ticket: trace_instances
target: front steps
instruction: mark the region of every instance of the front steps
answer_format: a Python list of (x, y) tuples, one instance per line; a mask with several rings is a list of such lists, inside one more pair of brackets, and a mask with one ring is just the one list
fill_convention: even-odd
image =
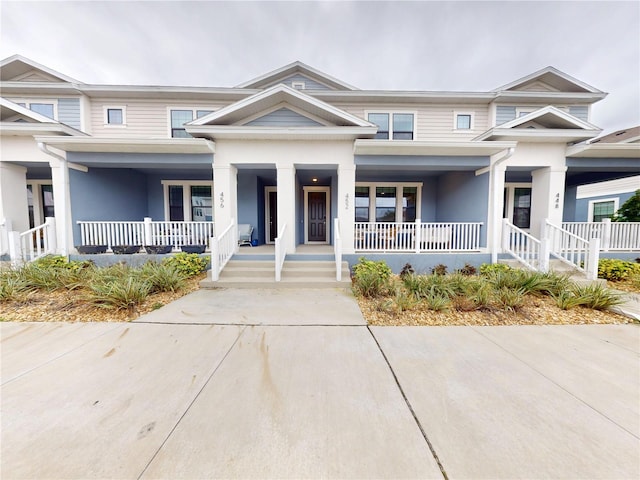
[(209, 272), (207, 278), (199, 283), (202, 288), (337, 288), (350, 288), (351, 282), (349, 267), (347, 262), (342, 262), (342, 279), (339, 283), (336, 278), (335, 262), (326, 260), (285, 260), (281, 276), (281, 281), (275, 282), (275, 260), (237, 260), (231, 259), (221, 273), (219, 280), (215, 282), (211, 280), (211, 272)]

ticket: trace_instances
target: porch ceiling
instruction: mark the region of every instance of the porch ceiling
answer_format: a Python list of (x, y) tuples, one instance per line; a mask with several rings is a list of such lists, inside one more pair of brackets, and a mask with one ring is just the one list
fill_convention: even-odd
[(472, 142), (468, 141), (460, 142), (403, 141), (367, 140), (360, 139), (355, 141), (354, 152), (357, 155), (399, 155), (422, 156), (490, 156), (516, 146), (516, 142)]
[(488, 156), (404, 156), (395, 156), (357, 155), (355, 161), (357, 171), (418, 171), (422, 173), (429, 172), (462, 171), (476, 170), (490, 165), (490, 160)]
[(187, 154), (213, 154), (215, 150), (214, 142), (204, 139), (181, 139), (173, 138), (161, 139), (86, 137), (53, 137), (37, 136), (35, 140), (67, 152), (102, 153), (164, 153)]

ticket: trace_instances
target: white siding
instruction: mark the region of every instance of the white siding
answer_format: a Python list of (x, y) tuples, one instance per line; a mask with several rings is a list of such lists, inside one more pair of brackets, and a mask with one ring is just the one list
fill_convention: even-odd
[[(138, 100), (110, 98), (93, 98), (91, 106), (91, 134), (98, 137), (144, 137), (169, 138), (169, 109), (184, 109), (217, 110), (227, 105), (220, 102), (206, 102), (198, 101), (190, 102), (183, 100), (152, 99)], [(104, 106), (115, 106), (126, 106), (126, 127), (105, 126)]]

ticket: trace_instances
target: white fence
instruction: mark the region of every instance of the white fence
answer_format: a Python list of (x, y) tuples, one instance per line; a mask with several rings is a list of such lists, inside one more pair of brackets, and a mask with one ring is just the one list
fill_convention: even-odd
[(597, 279), (598, 261), (600, 241), (598, 238), (593, 238), (589, 241), (574, 234), (567, 230), (554, 225), (545, 219), (543, 241), (547, 242), (549, 253), (576, 269), (584, 273), (590, 279)]
[(233, 218), (231, 223), (219, 237), (211, 237), (210, 241), (211, 247), (211, 263), (212, 281), (218, 281), (220, 273), (238, 248), (238, 236), (237, 227)]
[(600, 238), (600, 251), (640, 251), (640, 222), (613, 222), (609, 219), (605, 219), (601, 222), (562, 222), (562, 228), (586, 240), (593, 238)]
[(22, 261), (32, 261), (48, 254), (54, 254), (56, 251), (56, 242), (55, 219), (52, 217), (47, 217), (44, 224), (35, 227), (19, 234)]
[(407, 252), (443, 252), (466, 251), (479, 251), (481, 247), (481, 234), (482, 222), (450, 222), (422, 223), (419, 219), (414, 222), (401, 223), (395, 222), (384, 223), (372, 222), (356, 222), (354, 230), (354, 247), (356, 251)]
[(508, 219), (503, 219), (502, 238), (502, 248), (505, 252), (510, 254), (529, 269), (535, 270), (548, 271), (548, 254), (543, 249), (542, 242), (531, 235), (512, 224)]
[(165, 221), (154, 221), (150, 218), (145, 218), (144, 221), (79, 221), (82, 245), (106, 245), (108, 249), (115, 245), (170, 245), (176, 250), (183, 245), (207, 245), (209, 238), (214, 235), (214, 222), (187, 222)]

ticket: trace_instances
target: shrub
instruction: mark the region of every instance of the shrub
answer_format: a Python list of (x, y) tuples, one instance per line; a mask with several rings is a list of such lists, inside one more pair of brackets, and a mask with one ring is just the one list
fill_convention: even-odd
[(381, 305), (381, 309), (385, 311), (390, 311), (396, 313), (401, 313), (405, 311), (413, 309), (417, 304), (416, 299), (401, 288), (396, 288), (395, 291), (394, 297), (386, 301)]
[(456, 293), (455, 287), (450, 278), (443, 275), (410, 275), (404, 279), (404, 284), (407, 289), (414, 297), (419, 299), (434, 295), (443, 296), (447, 298), (452, 298)]
[(138, 305), (144, 301), (151, 291), (151, 285), (147, 282), (134, 277), (130, 277), (123, 282), (95, 282), (90, 285), (90, 289), (89, 300), (96, 305), (103, 308), (112, 308), (118, 310), (133, 310)]
[(477, 275), (477, 268), (469, 263), (465, 263), (464, 267), (460, 269), (459, 270), (458, 272), (463, 275), (468, 276), (473, 276)]
[(553, 298), (557, 306), (563, 310), (568, 310), (580, 305), (584, 305), (584, 298), (577, 296), (572, 290), (567, 290), (551, 293), (551, 297)]
[(634, 195), (627, 200), (615, 213), (611, 221), (618, 222), (640, 222), (640, 189), (635, 191)]
[(431, 268), (431, 273), (432, 275), (436, 275), (443, 276), (447, 274), (447, 266), (443, 264), (438, 264)]
[(32, 290), (26, 282), (20, 277), (12, 272), (2, 273), (0, 277), (0, 302), (22, 301)]
[(423, 300), (425, 304), (429, 310), (438, 311), (447, 311), (451, 309), (452, 303), (451, 299), (444, 295), (434, 292), (433, 292), (428, 295)]
[(390, 286), (390, 280), (392, 272), (389, 266), (383, 261), (374, 261), (364, 258), (360, 258), (358, 264), (353, 266), (354, 278), (354, 288), (356, 292), (366, 297), (376, 297), (387, 293)]
[(208, 265), (208, 259), (201, 257), (197, 254), (192, 254), (181, 252), (167, 258), (162, 261), (162, 264), (174, 268), (186, 278), (188, 278), (199, 274), (205, 271)]
[(407, 263), (403, 266), (403, 267), (399, 275), (401, 279), (403, 279), (409, 275), (414, 275), (415, 271), (411, 264)]
[(184, 287), (185, 283), (185, 276), (178, 270), (174, 266), (165, 264), (159, 264), (155, 262), (146, 262), (138, 271), (140, 279), (149, 283), (151, 287), (151, 293), (158, 292), (174, 292)]
[(513, 312), (521, 308), (524, 303), (526, 292), (524, 289), (508, 288), (505, 287), (495, 291), (497, 304), (504, 309)]
[(496, 272), (505, 272), (513, 270), (509, 265), (505, 264), (500, 264), (498, 263), (494, 264), (482, 263), (479, 269), (480, 274), (484, 276), (488, 276)]
[(580, 297), (584, 300), (582, 304), (588, 308), (598, 310), (604, 310), (619, 304), (623, 301), (620, 295), (600, 285), (588, 285), (582, 286), (578, 285), (574, 287), (574, 291), (577, 297)]
[(601, 278), (612, 281), (619, 281), (625, 279), (631, 274), (640, 273), (640, 264), (635, 263), (630, 261), (626, 261), (618, 259), (610, 259), (604, 258), (599, 260), (598, 267), (598, 277)]

